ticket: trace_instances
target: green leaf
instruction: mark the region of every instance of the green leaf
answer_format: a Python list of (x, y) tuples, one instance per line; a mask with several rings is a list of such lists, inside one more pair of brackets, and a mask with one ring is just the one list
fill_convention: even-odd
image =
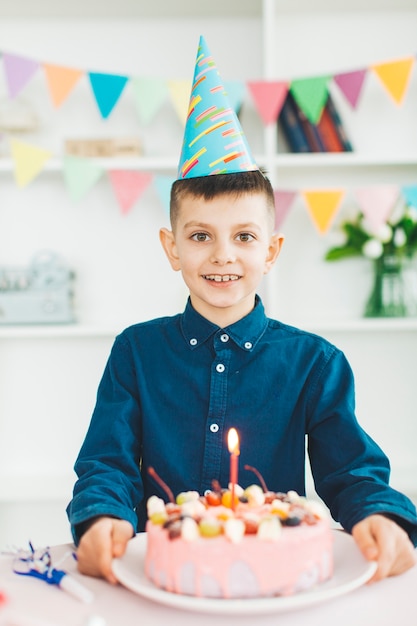
[(330, 261), (343, 260), (341, 259), (349, 258), (362, 255), (360, 249), (359, 251), (354, 247), (346, 245), (341, 247), (335, 247), (331, 249), (327, 252), (325, 256), (325, 260)]

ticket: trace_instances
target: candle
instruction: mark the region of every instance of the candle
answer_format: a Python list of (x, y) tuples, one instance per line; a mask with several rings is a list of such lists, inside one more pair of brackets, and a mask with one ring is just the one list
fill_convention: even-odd
[(237, 432), (235, 428), (231, 428), (228, 432), (228, 447), (230, 455), (230, 472), (231, 494), (231, 507), (233, 511), (235, 508), (235, 487), (238, 481), (238, 457), (240, 453), (239, 444), (239, 437)]

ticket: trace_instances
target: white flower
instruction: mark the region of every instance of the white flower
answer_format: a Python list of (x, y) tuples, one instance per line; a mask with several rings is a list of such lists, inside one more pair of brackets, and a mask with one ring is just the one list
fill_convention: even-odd
[(402, 228), (397, 228), (394, 235), (393, 242), (395, 246), (395, 247), (399, 248), (404, 246), (407, 242), (407, 238), (405, 232)]
[(386, 223), (383, 223), (378, 229), (375, 233), (375, 237), (380, 241), (383, 243), (388, 243), (392, 238), (393, 233), (390, 225)]
[(406, 216), (410, 218), (413, 222), (417, 222), (417, 207), (411, 206), (409, 206), (406, 211)]
[(380, 240), (374, 239), (369, 239), (363, 246), (362, 251), (364, 256), (370, 259), (376, 259), (382, 256), (383, 252), (383, 246)]

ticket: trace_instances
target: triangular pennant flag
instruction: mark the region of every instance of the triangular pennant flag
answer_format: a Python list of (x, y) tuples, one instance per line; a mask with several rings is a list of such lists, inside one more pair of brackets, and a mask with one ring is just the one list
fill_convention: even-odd
[(191, 82), (188, 80), (169, 80), (167, 84), (171, 101), (181, 123), (184, 125), (186, 120), (191, 89)]
[(46, 163), (51, 157), (52, 153), (48, 151), (15, 139), (11, 139), (10, 144), (12, 157), (14, 162), (15, 169), (14, 173), (17, 184), (21, 187), (25, 186), (33, 180), (41, 171)]
[(244, 82), (240, 81), (224, 81), (224, 87), (226, 95), (230, 105), (236, 113), (239, 113), (246, 93), (246, 86)]
[(47, 83), (52, 101), (55, 107), (59, 107), (67, 97), (78, 81), (83, 74), (80, 70), (44, 63), (43, 67), (47, 81)]
[(170, 209), (170, 198), (171, 188), (173, 183), (175, 179), (171, 177), (167, 176), (158, 175), (154, 177), (154, 185), (166, 213), (169, 215)]
[(365, 78), (367, 75), (367, 69), (363, 69), (337, 74), (332, 78), (354, 110), (357, 106), (364, 83)]
[(110, 114), (120, 97), (125, 87), (129, 77), (124, 76), (93, 72), (89, 72), (88, 74), (95, 99), (101, 114), (103, 118), (107, 118)]
[(390, 215), (399, 196), (399, 189), (398, 185), (374, 185), (372, 186), (360, 188), (355, 190), (354, 194), (368, 223), (371, 230), (376, 233), (383, 224), (388, 220)]
[(152, 178), (152, 174), (145, 172), (140, 172), (132, 170), (110, 170), (108, 173), (109, 178), (123, 215), (125, 215), (129, 212), (133, 205), (149, 184)]
[(401, 190), (404, 196), (405, 200), (407, 204), (417, 209), (417, 185), (406, 185), (408, 186), (403, 186)]
[(63, 160), (64, 170), (64, 176), (67, 188), (73, 201), (78, 201), (91, 189), (100, 178), (105, 170), (90, 159), (70, 155), (66, 155)]
[(345, 193), (345, 190), (312, 190), (310, 191), (303, 191), (302, 195), (306, 203), (309, 212), (316, 226), (321, 234), (324, 234), (328, 229), (332, 221), (336, 214)]
[(39, 62), (20, 56), (3, 52), (3, 61), (6, 79), (10, 97), (13, 98), (17, 96), (33, 76), (39, 67)]
[(388, 92), (397, 104), (401, 103), (405, 94), (409, 81), (414, 62), (414, 58), (412, 57), (400, 60), (373, 65), (372, 69), (376, 74)]
[(290, 89), (297, 103), (312, 124), (317, 124), (320, 118), (328, 97), (328, 88), (329, 76), (319, 76), (302, 79), (293, 80), (290, 85)]
[(274, 190), (275, 204), (275, 230), (278, 230), (284, 221), (295, 198), (297, 194), (297, 191)]
[(164, 79), (148, 77), (135, 77), (131, 79), (131, 83), (135, 102), (138, 113), (143, 123), (148, 124), (156, 113), (160, 108), (167, 97), (168, 92), (167, 87), (166, 80)]
[(286, 97), (288, 90), (288, 83), (280, 81), (249, 81), (247, 84), (258, 112), (265, 125), (271, 124), (276, 122)]

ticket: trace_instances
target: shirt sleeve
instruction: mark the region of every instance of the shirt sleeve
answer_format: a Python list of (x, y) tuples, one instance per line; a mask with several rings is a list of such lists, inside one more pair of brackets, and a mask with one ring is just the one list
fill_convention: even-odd
[(388, 459), (382, 450), (360, 426), (355, 415), (355, 400), (354, 381), (352, 371), (343, 353), (332, 346), (323, 358), (316, 372), (311, 388), (307, 429), (309, 458), (317, 493), (328, 506), (334, 519), (350, 532), (355, 524), (371, 514), (382, 513), (392, 518), (407, 531), (413, 543), (417, 546), (417, 524), (416, 509), (409, 498), (389, 486), (390, 467)]
[(67, 508), (67, 512), (75, 542), (78, 543), (80, 536), (78, 531), (86, 521), (99, 516), (109, 516), (128, 520), (136, 530), (137, 520), (135, 509), (143, 497), (143, 487), (140, 472), (141, 444), (141, 419), (135, 369), (130, 346), (122, 335), (116, 339), (99, 385), (96, 404), (87, 433), (74, 467), (78, 477), (74, 487), (73, 497)]

